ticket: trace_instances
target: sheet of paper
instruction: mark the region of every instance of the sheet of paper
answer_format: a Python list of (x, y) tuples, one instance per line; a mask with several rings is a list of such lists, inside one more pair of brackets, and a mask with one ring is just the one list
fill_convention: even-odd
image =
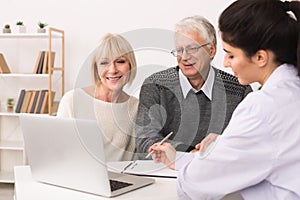
[(129, 174), (158, 177), (175, 178), (177, 177), (177, 171), (169, 169), (168, 167), (161, 163), (156, 163), (152, 160), (137, 160), (125, 170), (123, 169), (134, 161), (109, 162), (108, 161), (107, 165), (109, 171), (117, 172), (121, 173), (120, 172), (124, 171), (124, 173)]

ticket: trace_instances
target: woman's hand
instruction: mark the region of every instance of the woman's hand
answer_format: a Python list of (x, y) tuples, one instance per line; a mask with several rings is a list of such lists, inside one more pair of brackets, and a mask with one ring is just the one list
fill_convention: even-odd
[(201, 142), (196, 145), (194, 150), (190, 151), (193, 153), (198, 151), (203, 152), (205, 152), (207, 148), (210, 144), (216, 140), (219, 135), (220, 134), (213, 133), (211, 133), (207, 135)]
[(169, 143), (166, 142), (160, 145), (158, 144), (160, 143), (156, 143), (151, 146), (148, 151), (148, 152), (154, 151), (152, 155), (152, 159), (156, 162), (161, 162), (168, 166), (171, 169), (175, 169), (175, 165), (174, 165), (176, 157), (176, 151), (174, 147)]

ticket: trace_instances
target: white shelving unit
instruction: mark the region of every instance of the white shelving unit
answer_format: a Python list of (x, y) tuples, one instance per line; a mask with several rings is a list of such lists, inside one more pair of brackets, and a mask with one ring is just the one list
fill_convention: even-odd
[[(0, 34), (0, 51), (4, 56), (12, 73), (6, 74), (0, 74), (0, 127), (0, 183), (14, 183), (14, 179), (13, 170), (14, 166), (27, 164), (22, 134), (19, 121), (19, 113), (11, 112), (6, 111), (6, 102), (7, 98), (14, 98), (16, 106), (19, 95), (21, 89), (33, 89), (37, 90), (44, 89), (48, 89), (48, 91), (56, 91), (55, 99), (60, 99), (64, 93), (64, 41), (64, 31), (49, 27), (48, 33), (42, 34), (40, 33)], [(38, 53), (40, 50), (55, 51), (56, 53), (55, 62), (51, 64), (51, 59), (48, 59), (49, 66), (54, 66), (49, 69), (48, 74), (33, 74), (33, 72)], [(48, 114), (53, 114), (52, 107), (53, 104), (51, 96), (49, 94)]]

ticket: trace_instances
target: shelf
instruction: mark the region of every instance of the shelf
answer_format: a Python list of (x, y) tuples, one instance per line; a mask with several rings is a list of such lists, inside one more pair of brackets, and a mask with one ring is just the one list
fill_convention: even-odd
[(10, 150), (23, 151), (24, 149), (24, 145), (22, 141), (0, 141), (0, 150)]
[[(47, 39), (48, 37), (48, 33), (7, 33), (5, 34), (1, 33), (0, 35), (0, 39), (15, 39), (22, 38), (20, 39), (24, 38), (25, 40), (25, 38), (30, 39), (38, 39), (43, 38)], [(52, 37), (55, 38), (61, 38), (62, 36), (58, 34), (53, 34)]]
[(14, 172), (10, 172), (0, 171), (0, 182), (3, 183), (12, 183), (16, 182), (14, 180)]
[[(12, 116), (13, 118), (13, 116), (17, 117), (21, 115), (22, 114), (22, 115), (27, 114), (29, 115), (34, 113), (19, 113), (14, 112), (0, 111), (0, 116)], [(36, 115), (49, 115), (47, 114), (33, 114)]]
[(30, 73), (26, 74), (17, 73), (19, 74), (15, 73), (9, 73), (5, 74), (0, 74), (0, 77), (27, 77), (32, 78), (43, 77), (48, 78), (48, 74), (34, 74)]
[(0, 114), (0, 116), (19, 116), (20, 114), (21, 113), (9, 112), (5, 111), (1, 111)]
[[(21, 90), (46, 90), (49, 92), (61, 92), (57, 99), (60, 99), (64, 94), (64, 80), (65, 44), (64, 31), (49, 26), (46, 33), (8, 33), (6, 34), (0, 33), (1, 50), (3, 54), (7, 55), (7, 58), (15, 61), (11, 63), (10, 70), (13, 73), (4, 74), (0, 74), (0, 98), (1, 102), (0, 109), (0, 183), (14, 183), (14, 178), (13, 167), (19, 165), (25, 165), (27, 161), (19, 116), (24, 115), (53, 115), (57, 110), (58, 104), (54, 104), (54, 95), (47, 95), (47, 105), (48, 110), (47, 114), (17, 113), (14, 111), (7, 112), (6, 104), (7, 98), (14, 98), (18, 104)], [(37, 74), (33, 73), (37, 63), (36, 53), (38, 51), (56, 52), (57, 63), (54, 59), (47, 59), (47, 65), (44, 59), (42, 65), (49, 67), (49, 73), (43, 74)], [(36, 102), (46, 103), (45, 99), (40, 100), (40, 94)], [(28, 97), (26, 103), (33, 103), (32, 97)], [(35, 60), (35, 66), (31, 61)], [(14, 110), (17, 105), (16, 103)]]

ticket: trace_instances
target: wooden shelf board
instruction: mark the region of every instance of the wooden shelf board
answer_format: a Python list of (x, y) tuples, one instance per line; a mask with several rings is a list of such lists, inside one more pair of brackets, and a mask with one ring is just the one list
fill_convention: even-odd
[(20, 113), (10, 112), (5, 111), (1, 111), (0, 114), (0, 116), (16, 116), (16, 117), (20, 115)]
[(14, 172), (12, 172), (0, 171), (0, 182), (3, 183), (12, 183), (16, 182), (14, 180)]
[[(7, 33), (3, 34), (5, 33), (0, 33), (0, 39), (16, 39), (20, 38), (20, 39), (24, 38), (33, 39), (39, 39), (41, 38), (48, 39), (48, 33)], [(54, 35), (53, 33), (52, 38), (61, 38), (61, 35), (55, 34)]]
[[(26, 114), (31, 115), (31, 113), (18, 113), (14, 112), (0, 111), (0, 116), (7, 116), (18, 117), (18, 116)], [(46, 113), (44, 114), (33, 114), (36, 115), (49, 115)]]
[(35, 78), (39, 78), (43, 77), (48, 78), (48, 74), (36, 74), (28, 73), (24, 74), (18, 73), (8, 73), (6, 74), (0, 74), (0, 77), (24, 77)]
[(24, 149), (24, 145), (22, 141), (0, 141), (0, 150), (10, 150), (23, 151)]

